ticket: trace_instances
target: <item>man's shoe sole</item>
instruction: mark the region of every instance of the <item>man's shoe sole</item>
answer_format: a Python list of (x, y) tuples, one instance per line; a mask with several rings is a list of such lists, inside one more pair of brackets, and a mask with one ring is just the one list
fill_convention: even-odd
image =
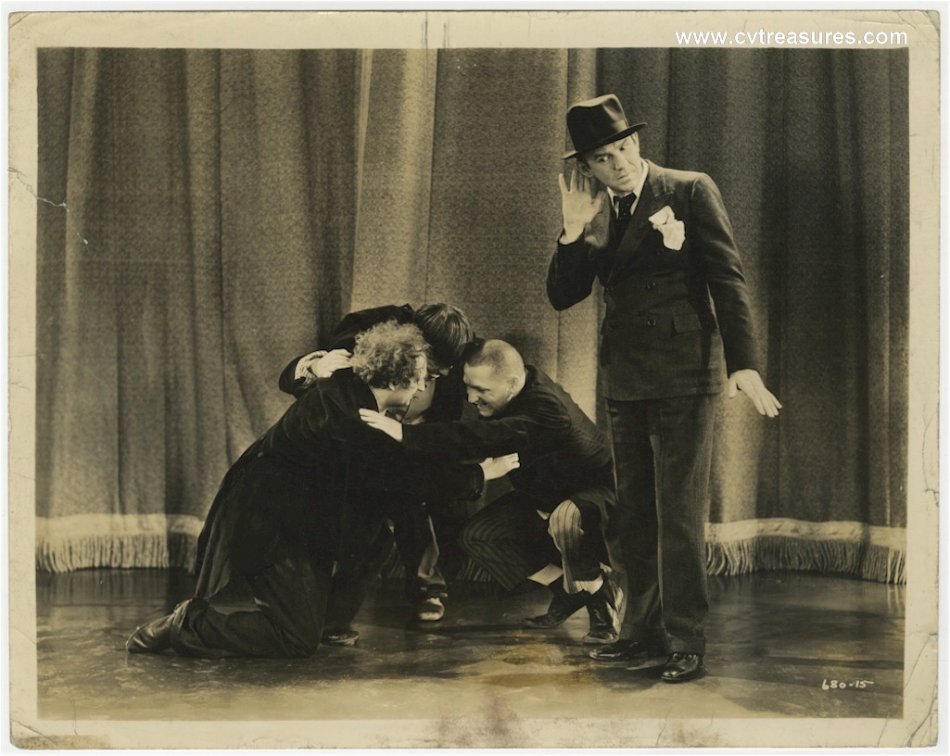
[(331, 646), (344, 647), (351, 647), (356, 645), (360, 637), (359, 632), (354, 631), (354, 634), (341, 634), (325, 635), (321, 640), (322, 644)]
[(417, 621), (422, 622), (437, 622), (443, 620), (446, 609), (440, 599), (430, 600), (422, 603), (416, 607), (414, 615)]
[(522, 627), (526, 629), (539, 630), (548, 630), (557, 628), (564, 624), (567, 618), (557, 621), (552, 621), (549, 623), (538, 623), (529, 618), (522, 621)]
[(421, 613), (416, 615), (416, 619), (421, 622), (436, 622), (440, 621), (444, 618), (444, 614), (423, 614)]
[(646, 649), (642, 651), (635, 652), (625, 651), (609, 655), (601, 653), (603, 649), (595, 649), (589, 652), (589, 657), (595, 661), (606, 663), (640, 662), (647, 659), (658, 657), (668, 658), (668, 652), (652, 649)]

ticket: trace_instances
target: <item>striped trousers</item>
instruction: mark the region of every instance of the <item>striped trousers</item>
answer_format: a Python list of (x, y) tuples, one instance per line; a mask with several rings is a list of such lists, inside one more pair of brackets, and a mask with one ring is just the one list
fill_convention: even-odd
[(503, 494), (473, 516), (460, 534), (460, 545), (473, 561), (488, 572), (506, 589), (510, 590), (527, 578), (550, 564), (563, 568), (565, 590), (570, 594), (578, 591), (575, 581), (592, 581), (601, 575), (601, 563), (609, 563), (608, 552), (603, 533), (604, 512), (613, 505), (614, 495), (612, 487), (604, 486), (581, 491), (558, 504), (549, 514), (538, 509), (539, 502), (525, 493), (515, 490)]

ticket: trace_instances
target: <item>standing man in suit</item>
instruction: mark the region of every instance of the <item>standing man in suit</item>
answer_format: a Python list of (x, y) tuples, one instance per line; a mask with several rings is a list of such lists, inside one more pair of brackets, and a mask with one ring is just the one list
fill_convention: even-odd
[(621, 641), (590, 652), (599, 661), (627, 661), (648, 656), (668, 656), (660, 676), (666, 682), (683, 682), (704, 675), (705, 621), (708, 609), (704, 535), (717, 397), (725, 383), (730, 398), (742, 391), (762, 415), (776, 417), (781, 405), (765, 386), (759, 374), (749, 297), (732, 228), (717, 186), (707, 174), (663, 168), (641, 157), (638, 133), (645, 123), (629, 124), (617, 96), (610, 94), (575, 104), (567, 112), (567, 126), (575, 149), (563, 157), (577, 161), (569, 183), (560, 175), (563, 227), (548, 273), (547, 293), (554, 308), (562, 311), (590, 295), (595, 278), (602, 283), (606, 307), (600, 354), (618, 485), (618, 536), (630, 592)]

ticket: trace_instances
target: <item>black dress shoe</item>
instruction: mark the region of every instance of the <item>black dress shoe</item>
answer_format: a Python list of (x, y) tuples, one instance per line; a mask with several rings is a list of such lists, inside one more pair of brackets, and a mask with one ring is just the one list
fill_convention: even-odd
[(661, 679), (666, 682), (675, 683), (688, 681), (702, 677), (706, 672), (703, 662), (703, 656), (698, 654), (682, 653), (672, 653), (669, 658), (661, 673)]
[(130, 653), (159, 653), (171, 648), (171, 631), (175, 614), (172, 613), (137, 628), (126, 642), (126, 650)]
[(641, 661), (645, 658), (659, 656), (668, 656), (667, 651), (659, 644), (653, 645), (638, 641), (626, 639), (622, 639), (595, 649), (589, 652), (589, 657), (596, 661), (607, 662), (624, 662)]
[(610, 644), (618, 640), (619, 618), (618, 607), (622, 600), (622, 592), (609, 575), (604, 575), (603, 584), (597, 592), (591, 595), (587, 605), (590, 621), (590, 629), (582, 641), (586, 644)]
[(554, 595), (546, 613), (542, 615), (524, 619), (523, 627), (533, 629), (551, 629), (559, 626), (571, 616), (587, 604), (591, 595), (584, 590), (573, 594), (567, 594), (564, 590), (560, 580), (548, 586)]

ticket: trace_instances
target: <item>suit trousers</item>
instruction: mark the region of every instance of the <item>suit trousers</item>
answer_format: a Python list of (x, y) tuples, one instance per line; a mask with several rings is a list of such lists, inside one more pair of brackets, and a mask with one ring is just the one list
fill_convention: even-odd
[(375, 586), (381, 570), (392, 552), (394, 541), (392, 530), (384, 523), (362, 561), (338, 569), (333, 575), (331, 583), (326, 615), (325, 628), (330, 631), (337, 631), (350, 628), (363, 604), (366, 597)]
[(410, 602), (417, 602), (420, 598), (431, 597), (445, 598), (447, 594), (446, 582), (439, 566), (441, 551), (432, 517), (425, 503), (413, 502), (404, 506), (396, 507), (390, 514), (393, 523), (396, 545), (406, 574), (406, 592)]
[(672, 652), (704, 654), (705, 650), (705, 622), (708, 609), (705, 543), (705, 529), (717, 394), (632, 401), (607, 400), (617, 481), (617, 535), (628, 586), (628, 599), (622, 635), (626, 638), (665, 646)]
[(226, 583), (213, 595), (199, 595), (179, 606), (174, 613), (171, 636), (172, 648), (182, 655), (216, 658), (235, 656), (281, 658), (301, 658), (311, 656), (317, 649), (323, 630), (332, 573), (332, 562), (313, 560), (294, 548), (285, 551), (274, 563), (253, 574), (230, 573)]
[(607, 500), (613, 501), (612, 487), (604, 486), (581, 491), (557, 505), (549, 515), (539, 510), (539, 502), (521, 491), (512, 490), (497, 498), (473, 516), (463, 530), (460, 539), (461, 546), (474, 562), (487, 571), (506, 589), (510, 590), (527, 578), (550, 564), (562, 566), (564, 573), (565, 590), (570, 593), (578, 591), (573, 581), (594, 581), (601, 575), (601, 564), (610, 561), (602, 532), (601, 513)]
[(326, 623), (328, 629), (336, 630), (350, 627), (370, 591), (374, 586), (393, 549), (394, 541), (405, 571), (405, 592), (411, 604), (427, 597), (446, 598), (448, 593), (446, 583), (438, 564), (441, 553), (433, 524), (433, 519), (427, 511), (426, 505), (420, 502), (394, 503), (390, 506), (389, 514), (393, 528), (383, 526), (361, 561), (339, 570), (333, 577)]

